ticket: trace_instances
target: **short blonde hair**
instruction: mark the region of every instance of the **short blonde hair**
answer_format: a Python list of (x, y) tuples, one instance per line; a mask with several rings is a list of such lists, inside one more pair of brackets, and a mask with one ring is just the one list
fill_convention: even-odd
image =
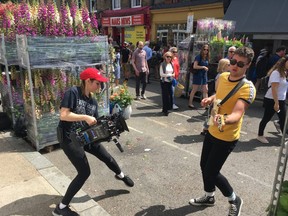
[(169, 50), (171, 52), (179, 50), (176, 48), (178, 47), (171, 47)]
[(219, 61), (217, 71), (219, 73), (225, 72), (224, 69), (228, 64), (229, 67), (230, 63), (230, 60), (225, 58), (223, 58)]

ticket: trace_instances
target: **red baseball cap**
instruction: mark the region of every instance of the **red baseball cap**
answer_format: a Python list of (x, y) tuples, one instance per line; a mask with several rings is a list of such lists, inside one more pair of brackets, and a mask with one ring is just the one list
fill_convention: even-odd
[(80, 79), (83, 80), (90, 79), (94, 79), (101, 82), (106, 82), (109, 80), (106, 77), (102, 76), (100, 72), (97, 69), (93, 68), (86, 68), (85, 70), (80, 73)]

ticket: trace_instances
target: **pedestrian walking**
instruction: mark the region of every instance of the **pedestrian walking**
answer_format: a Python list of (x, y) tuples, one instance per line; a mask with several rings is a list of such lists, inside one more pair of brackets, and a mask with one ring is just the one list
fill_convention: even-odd
[[(189, 204), (196, 206), (213, 206), (215, 203), (215, 190), (217, 186), (226, 198), (227, 197), (229, 204), (229, 211), (228, 216), (236, 216), (240, 215), (241, 209), (243, 202), (241, 198), (237, 195), (225, 176), (220, 173), (221, 169), (228, 157), (235, 147), (240, 136), (240, 132), (243, 118), (245, 111), (255, 98), (255, 88), (252, 82), (247, 80), (245, 77), (246, 72), (249, 67), (254, 56), (254, 53), (252, 49), (247, 47), (241, 47), (236, 50), (234, 55), (230, 62), (229, 72), (225, 72), (221, 74), (216, 84), (216, 94), (202, 100), (201, 105), (205, 107), (213, 102), (214, 105), (213, 110), (218, 111), (211, 116), (213, 123), (209, 128), (204, 140), (202, 150), (200, 163), (202, 174), (205, 194), (202, 197), (190, 199)], [(231, 96), (221, 105), (220, 101), (225, 99), (229, 92)], [(235, 87), (235, 86), (239, 88), (233, 95), (231, 92)]]
[(172, 47), (168, 50), (172, 53), (172, 62), (174, 69), (175, 76), (173, 81), (172, 84), (172, 96), (173, 102), (172, 109), (175, 110), (179, 109), (180, 108), (176, 105), (175, 101), (175, 97), (174, 94), (175, 88), (178, 82), (178, 79), (180, 71), (180, 66), (178, 56), (178, 51), (177, 47)]
[(124, 42), (123, 47), (123, 49), (121, 51), (121, 64), (124, 76), (124, 82), (127, 82), (129, 80), (130, 76), (130, 62), (131, 56), (132, 54), (130, 49), (128, 48), (129, 44), (128, 42)]
[(164, 60), (160, 66), (160, 74), (161, 80), (160, 85), (161, 83), (162, 97), (162, 111), (165, 116), (168, 116), (168, 110), (170, 110), (172, 109), (173, 101), (172, 86), (172, 82), (175, 76), (174, 67), (172, 63), (172, 59), (173, 55), (172, 52), (167, 51), (164, 55), (163, 54)]
[(69, 216), (80, 215), (69, 208), (69, 204), (74, 196), (81, 188), (90, 175), (90, 166), (85, 152), (92, 154), (107, 165), (109, 169), (115, 173), (115, 178), (124, 182), (127, 186), (132, 187), (134, 186), (134, 182), (126, 175), (122, 171), (116, 161), (107, 151), (101, 143), (94, 143), (84, 146), (79, 143), (72, 142), (70, 138), (70, 134), (85, 128), (90, 125), (96, 124), (98, 116), (98, 108), (97, 101), (92, 96), (92, 92), (99, 90), (101, 82), (106, 82), (109, 80), (102, 76), (98, 70), (94, 68), (88, 68), (81, 72), (80, 77), (82, 83), (80, 87), (74, 86), (72, 87), (65, 92), (64, 97), (61, 103), (60, 114), (60, 120), (58, 128), (57, 127), (58, 140), (62, 149), (77, 171), (77, 175), (70, 184), (61, 202), (60, 202), (52, 213), (55, 216)]
[(202, 89), (203, 98), (207, 98), (208, 96), (208, 88), (207, 79), (208, 81), (207, 74), (209, 69), (208, 68), (210, 55), (209, 50), (209, 46), (208, 44), (204, 44), (201, 49), (200, 54), (196, 56), (193, 64), (193, 68), (198, 72), (193, 74), (193, 80), (192, 89), (190, 93), (189, 102), (188, 107), (193, 108), (191, 109), (195, 108), (193, 104), (193, 101), (195, 93), (196, 93), (201, 85)]
[(120, 48), (118, 47), (116, 47), (115, 50), (116, 53), (114, 62), (113, 67), (114, 65), (114, 70), (115, 82), (115, 86), (118, 86), (119, 85), (120, 75), (121, 77), (120, 72), (121, 74), (120, 69), (120, 61), (121, 57), (120, 52)]
[(261, 83), (262, 79), (266, 76), (269, 69), (268, 66), (269, 68), (268, 62), (269, 64), (269, 53), (267, 49), (265, 48), (261, 50), (260, 49), (260, 53), (258, 57), (257, 58), (256, 63), (255, 67), (256, 65), (255, 71), (256, 69), (256, 77), (257, 79), (255, 84), (256, 92), (257, 90), (257, 93), (260, 88)]
[(286, 52), (286, 48), (285, 46), (282, 46), (278, 47), (273, 55), (269, 58), (268, 67), (269, 70), (277, 63), (279, 59), (285, 56)]
[[(147, 83), (147, 80), (149, 72), (149, 68), (148, 66), (146, 53), (143, 49), (144, 44), (143, 43), (142, 41), (139, 41), (137, 47), (132, 56), (132, 64), (135, 71), (136, 87), (136, 100), (145, 99), (143, 100), (147, 99), (146, 94), (145, 96), (145, 91)], [(142, 83), (141, 96), (140, 98), (140, 83)]]
[[(150, 42), (148, 41), (146, 41), (144, 46), (143, 49), (146, 53), (146, 57), (149, 69), (149, 71), (151, 71), (152, 63), (152, 52), (153, 52), (151, 48), (148, 46), (150, 46)], [(150, 84), (150, 77), (151, 73), (149, 73), (147, 79), (147, 83)]]
[(279, 122), (277, 121), (274, 123), (278, 131), (279, 126), (282, 133), (283, 133), (284, 126), (286, 117), (286, 107), (285, 103), (287, 90), (288, 85), (287, 84), (288, 58), (288, 57), (281, 57), (278, 61), (268, 72), (269, 79), (268, 84), (268, 89), (264, 97), (263, 108), (264, 106), (264, 113), (259, 125), (258, 134), (257, 140), (258, 140), (262, 143), (270, 143), (264, 136), (264, 131), (267, 124), (272, 118), (276, 112), (278, 116)]

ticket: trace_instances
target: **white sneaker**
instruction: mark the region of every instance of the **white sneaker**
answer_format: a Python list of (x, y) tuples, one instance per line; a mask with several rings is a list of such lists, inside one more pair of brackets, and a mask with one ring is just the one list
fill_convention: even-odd
[(137, 100), (141, 100), (140, 96), (136, 96), (135, 100), (136, 99)]
[(173, 110), (176, 110), (180, 108), (175, 104), (173, 104)]
[(281, 130), (280, 125), (278, 120), (274, 120), (273, 122), (276, 129), (278, 133), (282, 133)]
[(264, 144), (268, 144), (270, 142), (263, 136), (259, 136), (258, 135), (257, 140)]
[(142, 99), (146, 100), (147, 98), (144, 93), (143, 95), (142, 93), (141, 98)]

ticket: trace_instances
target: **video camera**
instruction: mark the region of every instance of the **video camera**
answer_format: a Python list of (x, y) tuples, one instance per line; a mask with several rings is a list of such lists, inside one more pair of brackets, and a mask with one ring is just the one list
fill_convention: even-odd
[(105, 116), (101, 116), (101, 117), (97, 119), (97, 124), (90, 126), (89, 127), (71, 134), (70, 135), (72, 142), (76, 142), (79, 143), (84, 146), (93, 143), (93, 142), (108, 141), (108, 142), (112, 140), (112, 137), (116, 136), (113, 140), (120, 151), (122, 152), (124, 151), (120, 143), (119, 143), (117, 138), (119, 137), (121, 133), (125, 131), (129, 131), (125, 120), (121, 114), (120, 113), (116, 113), (111, 115)]

